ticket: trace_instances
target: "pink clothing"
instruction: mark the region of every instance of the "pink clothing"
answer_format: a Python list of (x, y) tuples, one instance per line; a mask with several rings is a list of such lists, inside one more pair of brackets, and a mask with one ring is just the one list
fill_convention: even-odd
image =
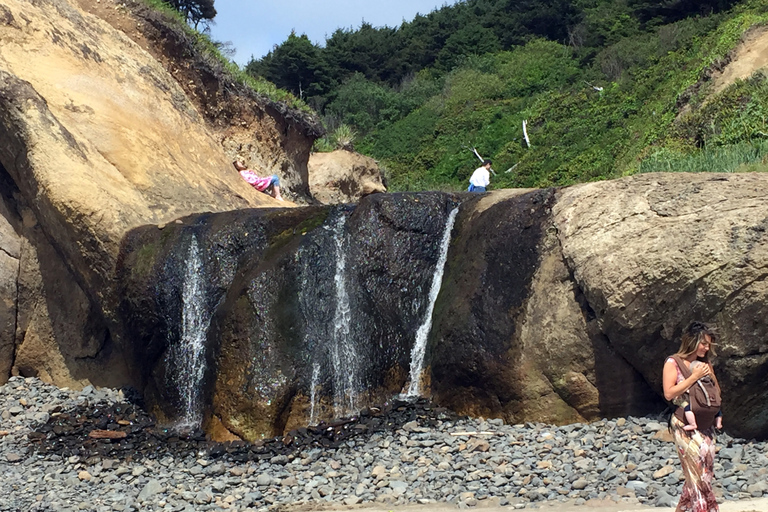
[(258, 190), (262, 192), (266, 190), (273, 182), (273, 176), (265, 177), (259, 177), (256, 173), (251, 170), (241, 170), (240, 173), (243, 178), (247, 182), (251, 185)]

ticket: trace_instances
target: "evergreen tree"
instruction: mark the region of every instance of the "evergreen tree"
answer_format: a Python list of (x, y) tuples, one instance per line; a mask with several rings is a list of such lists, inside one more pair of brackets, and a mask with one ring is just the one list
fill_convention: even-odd
[(316, 97), (327, 93), (333, 84), (325, 58), (320, 49), (310, 41), (306, 34), (298, 36), (292, 31), (287, 40), (280, 45), (276, 45), (274, 49), (259, 61), (251, 60), (246, 67), (246, 72), (254, 76), (260, 76), (272, 82), (279, 87), (290, 91), (297, 96), (305, 98)]
[(214, 0), (167, 0), (169, 5), (181, 13), (190, 24), (197, 28), (199, 23), (204, 20), (212, 20), (217, 14), (214, 4)]

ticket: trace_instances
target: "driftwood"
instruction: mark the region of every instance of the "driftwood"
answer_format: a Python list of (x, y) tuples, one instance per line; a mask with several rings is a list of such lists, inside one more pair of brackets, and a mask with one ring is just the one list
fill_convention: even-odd
[[(475, 155), (476, 155), (481, 162), (483, 162), (486, 160), (477, 152), (476, 148), (473, 147), (472, 150)], [(494, 168), (490, 168), (490, 172), (495, 176), (497, 176), (497, 173), (492, 169)]]
[(522, 126), (525, 142), (526, 140), (527, 147), (530, 148), (531, 146), (530, 140), (527, 131), (527, 120), (522, 121)]
[(122, 431), (102, 430), (93, 430), (87, 435), (90, 437), (96, 439), (121, 439), (127, 437), (127, 433)]

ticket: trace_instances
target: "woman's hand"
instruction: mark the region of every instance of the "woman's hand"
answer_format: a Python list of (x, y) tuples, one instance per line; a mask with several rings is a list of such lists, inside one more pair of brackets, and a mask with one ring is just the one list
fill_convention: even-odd
[(700, 364), (695, 367), (691, 372), (693, 378), (697, 381), (702, 378), (711, 374), (710, 366), (707, 364)]
[(715, 428), (718, 430), (722, 430), (723, 426), (723, 424), (722, 415), (718, 415), (715, 420)]

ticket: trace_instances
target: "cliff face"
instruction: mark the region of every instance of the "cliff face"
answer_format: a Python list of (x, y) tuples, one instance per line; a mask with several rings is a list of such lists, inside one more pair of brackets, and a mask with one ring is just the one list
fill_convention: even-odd
[[(726, 397), (723, 408), (730, 432), (749, 437), (766, 437), (766, 390), (759, 384), (768, 366), (765, 324), (768, 268), (767, 207), (759, 197), (768, 185), (767, 175), (657, 174), (561, 189), (496, 191), (488, 195), (378, 194), (365, 197), (356, 207), (317, 207), (287, 212), (247, 211), (193, 217), (159, 230), (149, 227), (137, 229), (129, 237), (120, 271), (123, 319), (133, 327), (150, 402), (167, 419), (184, 415), (173, 375), (179, 375), (178, 347), (197, 336), (206, 360), (199, 410), (237, 435), (252, 440), (321, 419), (328, 419), (407, 390), (414, 346), (425, 317), (449, 210), (460, 203), (429, 331), (422, 382), (438, 403), (466, 414), (503, 418), (510, 422), (541, 421), (559, 423), (662, 412), (660, 372), (666, 355), (676, 352), (682, 330), (694, 319), (719, 324), (723, 336), (715, 366)], [(194, 303), (202, 304), (207, 316), (193, 336), (178, 326)], [(189, 273), (191, 239), (201, 248), (199, 270)], [(183, 290), (199, 289), (194, 299), (181, 302)], [(186, 285), (202, 274), (205, 287)]]
[[(122, 11), (108, 23), (63, 0), (6, 0), (0, 7), (0, 381), (15, 373), (67, 386), (130, 384), (139, 388), (164, 422), (217, 424), (246, 439), (275, 434), (300, 424), (346, 413), (401, 392), (410, 381), (415, 341), (430, 317), (423, 374), (415, 376), (438, 402), (465, 413), (523, 421), (563, 422), (662, 410), (660, 375), (664, 356), (675, 352), (682, 329), (694, 319), (720, 324), (722, 339), (715, 367), (723, 387), (726, 424), (732, 433), (748, 437), (768, 437), (768, 393), (763, 385), (768, 368), (768, 211), (766, 174), (653, 174), (560, 189), (499, 191), (489, 194), (369, 194), (353, 207), (260, 208), (281, 205), (245, 184), (229, 163), (235, 154), (283, 172), (297, 198), (306, 187), (306, 171), (290, 163), (305, 159), (315, 128), (303, 115), (244, 93), (241, 103), (209, 63), (184, 69), (167, 56), (183, 47), (184, 35), (160, 23), (150, 11)], [(432, 281), (443, 258), (447, 261), (440, 294), (431, 302)], [(447, 253), (442, 248), (448, 219), (456, 219)], [(127, 22), (132, 38), (113, 28)], [(332, 201), (364, 193), (351, 189)], [(159, 42), (169, 51), (155, 58)]]
[[(28, 2), (11, 0), (0, 5), (0, 178), (2, 182), (3, 288), (1, 354), (6, 354), (1, 369), (14, 360), (17, 370), (35, 371), (61, 385), (78, 385), (95, 378), (96, 382), (116, 384), (127, 379), (124, 368), (104, 371), (102, 364), (122, 366), (122, 339), (115, 329), (113, 273), (122, 238), (129, 229), (146, 224), (163, 224), (189, 213), (276, 205), (275, 201), (247, 185), (230, 165), (234, 156), (259, 155), (268, 170), (279, 169), (293, 198), (307, 198), (306, 159), (313, 139), (311, 123), (274, 104), (246, 95), (239, 100), (235, 90), (225, 98), (211, 87), (215, 83), (224, 88), (218, 77), (208, 77), (207, 83), (218, 110), (201, 93), (190, 97), (179, 83), (192, 90), (196, 85), (170, 74), (172, 58), (156, 59), (123, 32), (66, 0)], [(143, 40), (147, 49), (157, 52), (157, 44), (181, 53), (184, 33), (165, 27), (166, 36)], [(147, 27), (161, 35), (162, 21), (145, 9)], [(183, 79), (196, 74), (201, 84), (208, 74), (189, 69)], [(243, 116), (227, 124), (223, 121), (239, 111)], [(16, 346), (14, 357), (8, 355), (10, 344)]]

